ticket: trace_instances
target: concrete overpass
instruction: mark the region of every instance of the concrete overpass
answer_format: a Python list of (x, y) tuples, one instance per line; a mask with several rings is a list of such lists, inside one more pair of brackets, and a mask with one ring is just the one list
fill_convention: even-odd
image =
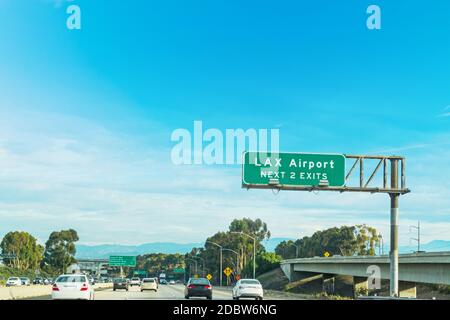
[(102, 274), (102, 271), (106, 271), (109, 266), (109, 260), (107, 259), (77, 259), (77, 262), (69, 267), (67, 272), (70, 273), (75, 270), (81, 272), (87, 272), (94, 275), (98, 276)]
[[(338, 275), (343, 276), (349, 276), (353, 277), (354, 292), (368, 291), (369, 287), (368, 279), (372, 274), (373, 270), (380, 270), (379, 278), (389, 280), (390, 276), (390, 261), (389, 256), (353, 256), (349, 257), (335, 256), (326, 258), (324, 257), (306, 258), (286, 260), (281, 262), (281, 268), (289, 280), (294, 281), (311, 279), (321, 277), (324, 284)], [(450, 252), (435, 252), (431, 253), (420, 253), (399, 255), (399, 277), (400, 297), (416, 297), (416, 283), (437, 284), (450, 285)]]

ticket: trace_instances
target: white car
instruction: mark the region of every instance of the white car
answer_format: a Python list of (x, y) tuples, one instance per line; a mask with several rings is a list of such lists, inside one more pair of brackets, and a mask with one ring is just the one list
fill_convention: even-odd
[(93, 287), (90, 283), (88, 278), (84, 275), (76, 274), (71, 274), (67, 275), (60, 275), (56, 280), (52, 287), (52, 299), (55, 300), (94, 300), (94, 291)]
[(169, 285), (175, 285), (176, 284), (175, 280), (170, 280), (169, 283)]
[(31, 282), (29, 278), (26, 277), (22, 277), (20, 278), (22, 285), (29, 286), (31, 285)]
[(254, 279), (242, 279), (237, 282), (233, 288), (232, 293), (233, 299), (238, 300), (241, 298), (253, 298), (257, 300), (263, 300), (264, 293), (262, 286), (258, 280)]
[(130, 283), (131, 288), (133, 286), (140, 286), (141, 284), (141, 279), (137, 277), (133, 277), (132, 279), (131, 277)]
[(22, 282), (20, 278), (18, 277), (11, 277), (7, 279), (6, 285), (7, 287), (14, 286), (22, 286)]
[(157, 281), (153, 278), (145, 278), (142, 280), (141, 287), (141, 292), (143, 292), (145, 290), (153, 290), (157, 293), (158, 287)]

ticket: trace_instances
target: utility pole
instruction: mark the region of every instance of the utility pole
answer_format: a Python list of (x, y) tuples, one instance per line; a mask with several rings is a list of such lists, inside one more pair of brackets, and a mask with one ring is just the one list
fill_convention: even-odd
[(411, 238), (411, 240), (417, 241), (418, 249), (417, 248), (417, 253), (420, 253), (420, 247), (421, 239), (420, 241), (421, 230), (420, 221), (418, 221), (418, 225), (416, 226), (410, 226), (410, 230), (412, 228), (417, 229), (417, 238)]
[[(399, 268), (398, 247), (398, 240), (399, 208), (399, 193), (394, 192), (389, 194), (391, 200), (390, 221), (391, 225), (390, 230), (391, 234), (390, 235), (390, 293), (391, 297), (398, 297), (399, 290), (398, 283)], [(398, 190), (398, 159), (391, 159), (391, 189)]]

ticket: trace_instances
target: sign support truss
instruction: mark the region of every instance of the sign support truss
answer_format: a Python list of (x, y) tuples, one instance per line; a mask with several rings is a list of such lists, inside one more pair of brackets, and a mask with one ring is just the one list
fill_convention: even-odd
[[(382, 193), (389, 194), (390, 198), (390, 291), (391, 297), (399, 297), (399, 288), (398, 284), (399, 278), (399, 270), (398, 247), (399, 196), (411, 192), (406, 186), (406, 177), (405, 173), (406, 163), (406, 158), (399, 156), (350, 155), (344, 155), (347, 160), (354, 160), (353, 164), (345, 175), (345, 185), (341, 187), (329, 186), (326, 183), (315, 186), (287, 185), (276, 183), (271, 183), (263, 185), (247, 184), (243, 184), (243, 187), (249, 189), (270, 189), (281, 190), (304, 191), (324, 191), (353, 192)], [(368, 161), (377, 161), (374, 169), (366, 180), (365, 177), (365, 168)], [(377, 186), (371, 186), (375, 177), (382, 167), (382, 184)], [(355, 171), (359, 171), (359, 177), (355, 185), (350, 185), (350, 178)]]

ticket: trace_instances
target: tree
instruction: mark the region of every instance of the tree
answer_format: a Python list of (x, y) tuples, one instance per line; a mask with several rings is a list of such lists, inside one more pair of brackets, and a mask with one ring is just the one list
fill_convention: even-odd
[(273, 270), (279, 267), (282, 259), (281, 256), (277, 255), (276, 253), (270, 252), (265, 252), (257, 256), (257, 274), (260, 275)]
[(363, 224), (364, 225), (357, 225), (355, 228), (355, 236), (357, 244), (357, 255), (375, 255), (376, 251), (375, 252), (376, 246), (380, 246), (381, 238), (376, 229), (367, 225)]
[(51, 233), (49, 238), (45, 245), (44, 259), (43, 263), (46, 268), (53, 271), (65, 272), (66, 268), (71, 264), (76, 262), (76, 259), (74, 258), (76, 251), (75, 242), (79, 240), (76, 230), (70, 229), (66, 230), (56, 231)]
[(10, 267), (21, 270), (34, 270), (38, 268), (43, 256), (44, 249), (42, 245), (37, 244), (37, 240), (30, 234), (26, 232), (16, 231), (7, 233), (0, 244), (3, 254), (8, 254), (16, 256), (13, 258), (4, 259), (5, 264)]
[[(229, 229), (230, 232), (240, 232), (251, 235), (251, 236), (256, 238), (256, 256), (266, 251), (261, 241), (270, 238), (271, 234), (266, 224), (260, 219), (253, 220), (249, 218), (244, 218), (242, 219), (236, 219), (231, 222)], [(246, 275), (252, 274), (253, 266), (253, 240), (245, 236), (243, 236), (238, 238), (238, 242), (235, 250), (240, 252), (239, 263), (239, 268)]]
[[(294, 244), (298, 246), (298, 255), (300, 258), (307, 257), (322, 256), (326, 251), (332, 255), (352, 256), (355, 255), (375, 255), (375, 248), (380, 244), (380, 237), (375, 228), (364, 225), (358, 225), (356, 226), (349, 226), (335, 227), (320, 231), (315, 232), (312, 236), (297, 240)], [(281, 242), (274, 251), (285, 259), (292, 257), (292, 250), (295, 250), (295, 246), (289, 245), (294, 242)]]
[(279, 243), (275, 249), (275, 253), (284, 259), (292, 259), (297, 257), (297, 247), (299, 244), (299, 240), (295, 241), (289, 240), (288, 241), (284, 241)]

